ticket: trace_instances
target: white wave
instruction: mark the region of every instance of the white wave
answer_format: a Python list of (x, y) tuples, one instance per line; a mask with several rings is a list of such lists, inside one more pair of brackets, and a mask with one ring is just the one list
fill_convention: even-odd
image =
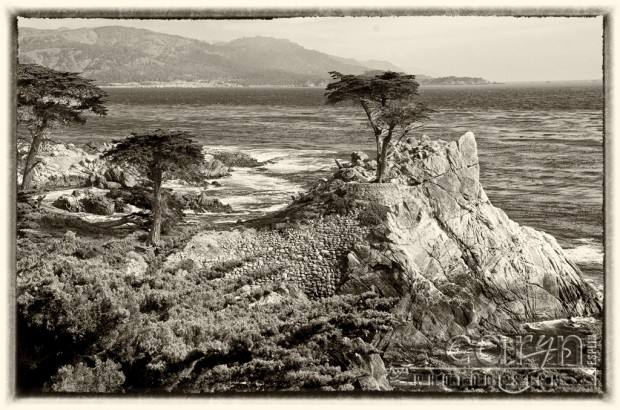
[(604, 248), (600, 243), (593, 239), (581, 239), (577, 241), (582, 244), (571, 248), (564, 249), (569, 259), (576, 263), (587, 264), (602, 264), (604, 256)]
[(264, 207), (258, 208), (263, 212), (274, 212), (282, 209), (286, 207), (287, 205), (287, 203), (280, 203), (282, 204), (277, 204), (266, 207), (262, 208)]
[(286, 158), (290, 156), (321, 156), (327, 154), (335, 154), (337, 151), (323, 150), (284, 148), (251, 148), (236, 146), (214, 145), (206, 145), (202, 148), (206, 151), (216, 151), (239, 152), (249, 155), (260, 162), (275, 160), (281, 158)]
[(234, 171), (231, 176), (225, 180), (227, 187), (234, 188), (244, 188), (262, 192), (270, 191), (276, 193), (296, 193), (303, 188), (299, 185), (275, 176), (266, 175), (252, 168), (240, 168)]
[(551, 330), (556, 329), (559, 327), (569, 327), (578, 328), (592, 326), (596, 324), (598, 320), (592, 317), (575, 317), (568, 319), (554, 319), (545, 321), (525, 323), (525, 326), (532, 330)]
[(264, 168), (271, 172), (287, 174), (305, 172), (312, 172), (324, 170), (327, 171), (335, 167), (334, 162), (326, 158), (312, 158), (311, 162), (308, 157), (287, 157), (276, 162), (265, 165)]

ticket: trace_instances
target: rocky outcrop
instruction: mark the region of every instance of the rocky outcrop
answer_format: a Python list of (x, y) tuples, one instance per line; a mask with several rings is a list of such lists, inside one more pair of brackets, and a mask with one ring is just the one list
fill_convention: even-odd
[[(117, 187), (131, 188), (136, 186), (138, 182), (138, 178), (135, 174), (128, 171), (118, 166), (111, 166), (105, 171), (104, 176), (106, 180), (107, 188), (119, 188)], [(118, 186), (114, 185), (111, 185), (111, 183), (118, 184)]]
[[(76, 190), (70, 195), (62, 195), (55, 200), (52, 204), (54, 207), (71, 212), (84, 212), (99, 215), (112, 215), (119, 209), (119, 205), (112, 200), (104, 196), (95, 194), (87, 190)], [(120, 209), (123, 209), (121, 205)]]
[[(96, 154), (89, 154), (72, 144), (56, 144), (54, 145), (47, 145), (43, 147), (37, 159), (38, 163), (32, 171), (33, 175), (32, 185), (33, 189), (41, 189), (57, 187), (82, 186), (86, 185), (93, 174), (98, 173), (104, 164)], [(18, 165), (18, 183), (21, 182), (23, 168)], [(19, 154), (25, 156), (28, 151), (25, 151)]]
[(566, 256), (553, 237), (528, 227), (523, 227), (509, 219), (502, 210), (492, 206), (479, 182), (479, 168), (476, 142), (473, 133), (466, 133), (456, 142), (432, 141), (426, 138), (422, 141), (411, 141), (396, 148), (391, 174), (393, 184), (347, 184), (343, 189), (345, 202), (355, 207), (382, 206), (385, 212), (368, 240), (368, 247), (353, 249), (350, 255), (361, 262), (348, 269), (348, 278), (341, 287), (340, 292), (358, 292), (369, 289), (378, 289), (381, 293), (401, 298), (396, 312), (408, 324), (402, 329), (409, 339), (421, 342), (434, 338), (441, 339), (464, 333), (476, 334), (482, 331), (511, 332), (517, 330), (522, 322), (577, 316), (597, 315), (601, 311), (601, 303), (593, 288), (581, 278), (579, 269)]
[(369, 351), (369, 345), (364, 342), (359, 338), (352, 340), (345, 339), (346, 347), (341, 353), (345, 368), (350, 372), (356, 374), (356, 388), (367, 391), (388, 391), (392, 390), (387, 377), (388, 373), (379, 352), (375, 352)]
[[(181, 257), (193, 259), (208, 270), (214, 266), (230, 275), (263, 274), (263, 280), (294, 281), (311, 297), (371, 291), (399, 299), (393, 313), (403, 322), (391, 339), (391, 343), (420, 345), (465, 333), (472, 335), (491, 332), (511, 333), (519, 329), (524, 322), (600, 314), (602, 303), (592, 286), (583, 280), (577, 266), (568, 259), (553, 237), (510, 220), (504, 212), (491, 204), (480, 184), (476, 139), (470, 132), (453, 142), (412, 138), (395, 148), (389, 183), (376, 184), (340, 178), (322, 181), (284, 210), (246, 224), (239, 233), (222, 238), (213, 233), (206, 233), (199, 239), (211, 244), (203, 252), (197, 241), (190, 244)], [(372, 169), (371, 161), (356, 154), (351, 164), (340, 169)]]
[[(45, 144), (37, 157), (38, 162), (33, 171), (32, 189), (36, 190), (69, 187), (95, 187), (103, 189), (128, 188), (135, 188), (142, 182), (140, 176), (130, 170), (113, 165), (102, 159), (101, 155), (112, 147), (110, 143), (92, 141), (80, 147), (73, 144)], [(239, 167), (256, 167), (263, 164), (250, 156), (241, 152), (229, 151), (205, 151), (206, 166), (201, 171), (207, 185), (207, 179), (215, 179), (230, 176), (232, 166)], [(23, 162), (27, 154), (28, 147), (26, 146), (18, 151), (20, 162), (18, 166), (18, 185), (22, 182)]]
[(236, 151), (208, 150), (207, 154), (211, 156), (213, 159), (218, 161), (229, 167), (253, 168), (264, 165), (256, 159), (245, 153)]
[[(135, 186), (138, 182), (137, 176), (118, 167), (112, 166), (101, 158), (101, 153), (110, 148), (111, 144), (103, 143), (90, 143), (83, 148), (70, 144), (60, 144), (46, 144), (37, 157), (38, 163), (33, 170), (32, 189), (45, 189), (67, 187), (80, 187), (91, 186), (100, 188), (129, 187)], [(23, 168), (18, 165), (18, 183), (21, 182)], [(28, 151), (24, 151), (19, 154), (24, 157)]]
[(99, 196), (89, 195), (80, 200), (85, 212), (98, 215), (113, 215), (115, 211), (116, 207), (115, 203), (104, 196)]
[(56, 199), (52, 204), (56, 208), (70, 212), (83, 212), (83, 207), (79, 200), (76, 196), (70, 195), (72, 196), (66, 195), (62, 195)]
[(205, 154), (206, 165), (202, 171), (202, 174), (205, 179), (209, 179), (220, 178), (230, 176), (230, 167), (220, 161), (216, 159), (210, 154)]
[(234, 212), (231, 206), (222, 203), (219, 199), (211, 197), (205, 192), (196, 193), (186, 192), (173, 192), (171, 195), (173, 198), (175, 205), (181, 209), (186, 210), (190, 210), (201, 213), (207, 212), (228, 213)]

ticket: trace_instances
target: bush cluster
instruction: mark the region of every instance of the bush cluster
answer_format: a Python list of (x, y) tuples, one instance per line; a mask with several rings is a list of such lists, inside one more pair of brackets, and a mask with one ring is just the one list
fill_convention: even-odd
[(213, 280), (185, 260), (170, 269), (163, 269), (165, 255), (181, 247), (192, 234), (189, 230), (172, 241), (157, 255), (142, 247), (138, 233), (122, 239), (88, 239), (69, 232), (63, 237), (38, 239), (20, 238), (17, 246), (18, 384), (21, 391), (150, 393), (163, 391), (189, 393), (236, 391), (347, 389), (358, 387), (357, 380), (363, 376), (350, 360), (351, 355), (373, 352), (372, 340), (391, 329), (396, 323), (389, 312), (394, 302), (371, 293), (310, 300), (292, 285), (277, 283), (257, 284), (258, 275)]

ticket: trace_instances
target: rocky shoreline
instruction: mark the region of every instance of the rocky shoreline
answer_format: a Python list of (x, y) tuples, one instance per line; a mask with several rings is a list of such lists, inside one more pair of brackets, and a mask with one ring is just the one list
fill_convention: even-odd
[[(57, 209), (73, 213), (84, 213), (96, 215), (110, 216), (148, 210), (150, 206), (147, 192), (140, 186), (144, 183), (139, 176), (129, 170), (124, 170), (117, 166), (110, 165), (100, 156), (113, 146), (108, 143), (92, 142), (81, 146), (61, 143), (45, 145), (38, 157), (38, 165), (34, 168), (33, 189), (29, 194), (36, 197), (44, 198), (47, 192), (76, 188), (71, 194), (63, 194), (50, 204)], [(219, 199), (210, 197), (208, 193), (209, 187), (222, 187), (218, 179), (230, 176), (234, 168), (248, 168), (261, 167), (262, 163), (244, 153), (215, 150), (204, 149), (206, 165), (202, 171), (205, 181), (197, 192), (178, 192), (172, 189), (166, 191), (175, 207), (197, 213), (233, 213), (232, 206), (223, 204)], [(19, 150), (20, 162), (28, 151)], [(18, 172), (18, 185), (21, 181), (21, 173)]]
[[(405, 323), (398, 331), (398, 339), (415, 345), (440, 340), (462, 333), (516, 332), (524, 322), (601, 314), (602, 302), (593, 287), (582, 279), (579, 268), (568, 259), (553, 237), (512, 221), (499, 209), (492, 206), (480, 184), (476, 142), (473, 134), (467, 133), (456, 142), (412, 138), (399, 146), (395, 156), (391, 183), (380, 184), (370, 183), (374, 161), (354, 152), (351, 163), (341, 166), (331, 181), (322, 181), (284, 210), (247, 223), (239, 237), (221, 242), (222, 252), (200, 250), (199, 244), (204, 238), (198, 238), (188, 244), (188, 252), (177, 257), (191, 259), (203, 266), (238, 259), (244, 261), (229, 271), (227, 275), (246, 275), (268, 264), (272, 280), (297, 282), (312, 297), (324, 297), (339, 293), (377, 292), (383, 296), (397, 297), (400, 301), (395, 311)], [(207, 237), (214, 234), (207, 232), (199, 235)]]
[[(395, 363), (407, 356), (404, 352), (431, 351), (456, 335), (521, 334), (527, 331), (526, 323), (585, 316), (600, 317), (604, 303), (593, 287), (582, 278), (579, 268), (570, 261), (552, 236), (512, 222), (501, 209), (492, 206), (480, 183), (476, 138), (469, 132), (452, 142), (412, 137), (395, 146), (389, 183), (373, 183), (376, 162), (360, 151), (352, 154), (350, 163), (337, 162), (338, 168), (331, 178), (321, 179), (313, 188), (297, 196), (286, 208), (252, 220), (201, 230), (184, 239), (183, 245), (153, 262), (153, 251), (137, 245), (128, 256), (126, 279), (131, 287), (142, 286), (152, 273), (174, 276), (173, 283), (193, 280), (187, 297), (205, 287), (236, 283), (234, 294), (222, 296), (228, 304), (252, 296), (246, 309), (272, 309), (333, 303), (348, 298), (381, 298), (376, 311), (367, 307), (377, 324), (389, 318), (391, 325), (379, 324), (381, 330), (344, 338), (338, 361), (343, 372), (355, 375), (356, 383), (345, 383), (344, 389), (392, 390), (384, 362)], [(90, 187), (59, 196), (50, 206), (66, 213), (51, 223), (53, 229), (89, 231), (88, 224), (71, 223), (66, 214), (83, 212), (106, 216), (122, 216), (118, 221), (139, 227), (149, 203), (149, 192), (140, 187), (140, 178), (122, 169), (107, 167), (99, 157), (106, 145), (79, 147), (61, 144), (47, 147), (36, 174), (37, 187), (47, 189), (75, 184)], [(178, 210), (229, 213), (233, 209), (208, 195), (209, 179), (225, 177), (235, 167), (260, 167), (261, 163), (242, 153), (206, 151), (209, 159), (204, 185), (191, 192), (165, 191), (169, 220), (179, 218)], [(46, 221), (45, 210), (36, 218), (27, 219), (41, 206), (33, 194), (18, 207), (19, 235), (33, 234)], [(185, 355), (175, 353), (169, 364), (187, 377), (194, 365)], [(92, 224), (93, 232), (102, 233), (117, 223)], [(426, 354), (424, 363), (435, 361)]]

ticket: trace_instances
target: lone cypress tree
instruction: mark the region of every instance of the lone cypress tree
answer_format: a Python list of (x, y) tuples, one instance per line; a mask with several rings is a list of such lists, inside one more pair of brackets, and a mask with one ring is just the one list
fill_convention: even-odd
[(37, 165), (35, 159), (43, 142), (47, 139), (50, 132), (56, 129), (75, 124), (84, 124), (86, 120), (84, 113), (90, 111), (99, 115), (107, 115), (107, 110), (104, 105), (107, 94), (98, 87), (92, 84), (92, 80), (85, 79), (76, 73), (57, 71), (34, 64), (18, 64), (17, 73), (17, 123), (26, 127), (30, 135), (30, 146), (24, 169), (21, 190), (29, 190), (32, 180), (32, 171)]
[(158, 129), (152, 132), (134, 133), (122, 141), (114, 141), (117, 145), (105, 153), (103, 157), (120, 166), (133, 168), (150, 181), (153, 192), (152, 209), (152, 224), (147, 241), (148, 245), (159, 246), (161, 242), (160, 236), (162, 219), (162, 183), (167, 179), (181, 179), (189, 182), (201, 180), (200, 170), (205, 161), (201, 146), (191, 139), (192, 135), (182, 131), (175, 131)]
[(389, 170), (387, 155), (389, 146), (395, 137), (400, 140), (420, 122), (428, 118), (432, 110), (422, 103), (415, 100), (418, 93), (419, 84), (415, 80), (415, 76), (388, 71), (372, 76), (367, 74), (359, 75), (344, 75), (338, 72), (333, 71), (329, 73), (335, 81), (328, 84), (326, 88), (327, 104), (335, 104), (346, 101), (352, 101), (360, 104), (364, 110), (375, 136), (377, 153), (376, 157), (377, 163), (376, 182), (383, 182)]

